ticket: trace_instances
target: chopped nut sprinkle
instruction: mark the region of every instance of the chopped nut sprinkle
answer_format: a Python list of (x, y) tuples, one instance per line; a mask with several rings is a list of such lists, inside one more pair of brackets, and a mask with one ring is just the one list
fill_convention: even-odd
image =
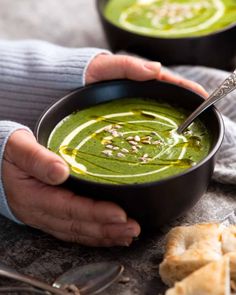
[(126, 148), (122, 148), (121, 152), (125, 153), (129, 153), (129, 152)]
[(136, 145), (135, 146), (139, 144), (135, 141), (130, 141), (128, 142), (132, 145)]
[(108, 144), (107, 146), (106, 144), (106, 148), (109, 149), (113, 149), (114, 148), (113, 145)]
[(159, 145), (163, 143), (159, 140), (152, 142), (154, 145)]
[(112, 150), (105, 150), (101, 152), (107, 156), (112, 156)]
[(126, 156), (122, 153), (120, 152), (116, 155), (121, 158), (121, 157), (125, 157)]
[(121, 149), (117, 146), (115, 146), (114, 148), (113, 146), (113, 150), (117, 151), (117, 150)]
[(115, 129), (119, 129), (123, 127), (118, 124), (114, 126)]
[(111, 134), (115, 137), (120, 137), (121, 134), (115, 130), (113, 130)]
[(132, 151), (134, 152), (138, 152), (138, 150), (136, 146), (132, 146)]
[(101, 144), (105, 145), (110, 144), (113, 142), (110, 140), (102, 139), (101, 142)]
[(141, 139), (140, 138), (137, 134), (134, 138), (134, 139), (136, 142), (140, 142)]
[(142, 143), (145, 144), (151, 144), (151, 141), (149, 140), (143, 140)]
[(114, 138), (111, 136), (107, 136), (102, 139), (106, 140), (112, 140)]
[(134, 139), (134, 137), (132, 136), (130, 136), (125, 139), (129, 141)]
[(111, 124), (110, 126), (106, 126), (104, 129), (104, 130), (109, 132), (112, 128)]

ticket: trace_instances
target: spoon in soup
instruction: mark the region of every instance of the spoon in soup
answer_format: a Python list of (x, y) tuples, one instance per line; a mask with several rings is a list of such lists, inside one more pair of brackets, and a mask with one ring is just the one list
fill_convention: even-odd
[(204, 111), (213, 104), (215, 103), (224, 97), (228, 94), (236, 89), (236, 70), (228, 76), (219, 87), (218, 86), (214, 92), (209, 96), (207, 100), (206, 100), (193, 112), (187, 118), (178, 128), (177, 131), (180, 135), (184, 130)]
[(105, 289), (109, 286), (123, 273), (124, 267), (121, 265), (114, 262), (107, 262), (93, 263), (71, 269), (60, 276), (56, 279), (52, 285), (46, 283), (27, 275), (22, 274), (10, 267), (0, 262), (0, 276), (6, 277), (20, 281), (45, 291), (48, 291), (44, 294), (71, 295), (88, 295), (97, 294)]

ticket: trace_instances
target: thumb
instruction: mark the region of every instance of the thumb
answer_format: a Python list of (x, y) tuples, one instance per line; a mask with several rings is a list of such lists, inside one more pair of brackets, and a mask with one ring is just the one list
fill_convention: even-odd
[(100, 81), (118, 79), (123, 79), (125, 78), (133, 80), (142, 81), (153, 79), (156, 79), (161, 69), (161, 64), (158, 62), (150, 62), (139, 58), (123, 55), (109, 55), (101, 54), (96, 57), (90, 64), (87, 70), (86, 75), (86, 84), (89, 84)]
[(6, 147), (5, 151), (4, 158), (14, 164), (19, 168), (28, 174), (47, 184), (55, 185), (59, 184), (63, 182), (68, 178), (69, 174), (69, 169), (66, 163), (59, 156), (37, 143), (35, 137), (29, 132), (25, 130), (16, 130), (9, 138)]

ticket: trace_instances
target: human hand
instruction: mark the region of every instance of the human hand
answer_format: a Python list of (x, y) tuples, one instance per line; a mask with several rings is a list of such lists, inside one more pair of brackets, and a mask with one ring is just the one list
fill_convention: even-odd
[(9, 205), (13, 213), (18, 219), (26, 224), (39, 229), (65, 241), (75, 242), (90, 246), (129, 246), (133, 238), (139, 235), (140, 231), (140, 227), (134, 220), (128, 219), (125, 212), (118, 206), (112, 203), (101, 201), (95, 201), (91, 199), (79, 196), (63, 188), (55, 186), (62, 183), (69, 177), (69, 171), (68, 167), (60, 157), (37, 143), (32, 133), (25, 130), (16, 130), (10, 137), (7, 143), (3, 160), (3, 182)]
[(147, 80), (156, 79), (169, 82), (174, 83), (178, 85), (186, 87), (198, 93), (207, 99), (208, 94), (201, 85), (194, 82), (173, 74), (163, 69), (162, 68), (160, 62), (155, 62), (144, 60), (140, 58), (133, 57), (124, 55), (118, 55), (100, 54), (92, 60), (87, 70), (86, 75), (86, 84), (89, 84), (101, 81), (117, 79), (123, 79), (125, 78), (133, 80), (143, 81)]

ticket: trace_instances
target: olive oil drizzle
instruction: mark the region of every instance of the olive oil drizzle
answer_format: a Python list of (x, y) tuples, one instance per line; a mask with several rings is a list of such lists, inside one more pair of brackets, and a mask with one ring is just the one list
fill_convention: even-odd
[[(178, 135), (176, 131), (178, 125), (173, 120), (157, 113), (144, 110), (138, 111), (140, 112), (134, 111), (119, 113), (108, 114), (86, 122), (76, 128), (64, 139), (59, 148), (59, 153), (69, 164), (72, 170), (77, 173), (105, 179), (129, 178), (145, 176), (158, 173), (171, 167), (171, 166), (190, 167), (195, 164), (194, 162), (189, 159), (184, 159), (187, 147), (189, 143), (186, 137), (182, 135)], [(161, 125), (169, 128), (167, 132), (170, 136), (170, 143), (165, 142), (162, 136), (156, 131), (157, 137), (164, 142), (164, 143), (159, 152), (153, 157), (152, 157), (148, 163), (139, 163), (138, 161), (122, 159), (113, 157), (109, 158), (95, 154), (84, 152), (80, 149), (92, 139), (96, 139), (98, 135), (101, 135), (107, 128), (111, 128), (114, 124), (113, 118), (137, 116), (135, 115), (141, 115), (145, 117), (149, 116), (153, 118), (153, 120), (145, 120), (141, 119), (137, 120), (119, 121), (115, 121), (115, 125), (120, 123), (121, 127), (132, 127), (133, 130), (121, 132), (122, 136), (132, 133), (135, 134), (148, 132), (150, 133), (158, 128), (153, 127), (148, 130), (135, 130), (135, 124), (139, 124), (138, 127), (149, 128), (141, 123), (154, 123), (156, 126)], [(117, 172), (104, 166), (100, 166), (93, 162), (93, 166), (101, 168), (111, 174), (98, 173), (90, 171), (89, 172), (84, 162), (90, 162), (86, 159), (86, 155), (88, 155), (102, 158), (106, 161), (114, 161), (118, 163), (127, 163), (127, 165), (146, 165), (155, 169), (147, 172), (132, 174), (117, 174)], [(80, 140), (79, 144), (75, 148), (71, 149), (69, 146), (70, 142), (83, 130), (99, 122), (110, 123), (98, 129), (88, 136)], [(160, 159), (163, 154), (167, 154), (175, 146), (180, 147), (180, 150), (178, 159)], [(83, 164), (78, 162), (83, 160)], [(81, 155), (85, 155), (82, 159)]]

